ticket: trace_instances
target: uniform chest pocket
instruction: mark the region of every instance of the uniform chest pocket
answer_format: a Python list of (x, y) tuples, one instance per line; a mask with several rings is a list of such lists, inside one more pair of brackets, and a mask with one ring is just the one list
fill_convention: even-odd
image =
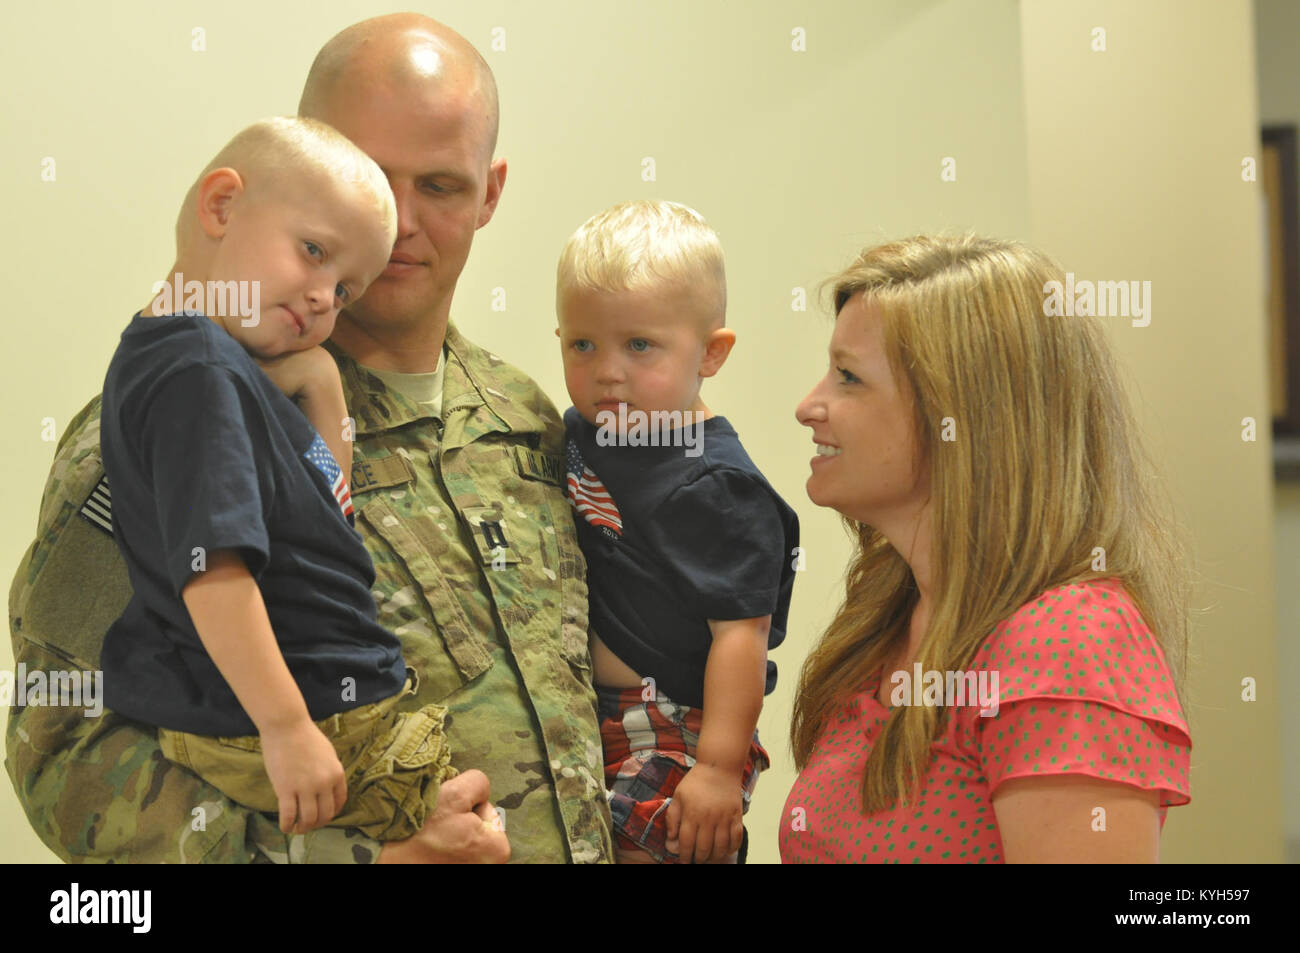
[(474, 496), (460, 509), (468, 530), (472, 533), (499, 614), (513, 638), (526, 638), (531, 646), (558, 652), (578, 670), (589, 667), (586, 639), (587, 596), (585, 564), (577, 544), (565, 491), (560, 457), (514, 444), (491, 446), (480, 440), (484, 452), (463, 464), (470, 468)]
[[(375, 565), (376, 579), (374, 590), (379, 622), (401, 638), (406, 662), (418, 671), (422, 684), (430, 688), (432, 700), (441, 700), (488, 669), (493, 664), (489, 646), (479, 631), (492, 631), (491, 612), (479, 589), (481, 576), (481, 550), (467, 547), (453, 518), (434, 507), (412, 508), (411, 512), (399, 512), (382, 493), (375, 493), (358, 509), (358, 523)], [(483, 612), (476, 611), (481, 601)]]

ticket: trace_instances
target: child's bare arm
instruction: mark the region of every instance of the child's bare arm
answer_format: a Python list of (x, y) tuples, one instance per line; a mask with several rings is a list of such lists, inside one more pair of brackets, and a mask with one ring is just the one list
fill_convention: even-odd
[(261, 734), (267, 770), (280, 801), (281, 826), (287, 833), (300, 820), (299, 832), (321, 825), (334, 816), (347, 798), (342, 768), (334, 749), (310, 718), (309, 710), (275, 640), (261, 592), (239, 553), (233, 550), (222, 550), (207, 554), (207, 569), (195, 575), (182, 591), (182, 598), (206, 651)]
[(267, 360), (258, 359), (258, 363), (277, 388), (293, 400), (319, 433), (329, 448), (345, 477), (350, 479), (352, 456), (352, 442), (344, 437), (344, 421), (348, 414), (340, 376), (336, 363), (325, 349), (319, 346), (303, 351), (293, 352)]
[(324, 372), (309, 385), (298, 406), (327, 444), (345, 478), (350, 481), (352, 461), (352, 440), (344, 437), (344, 421), (348, 414), (340, 377), (334, 361), (322, 350), (327, 359), (329, 373)]
[(750, 619), (722, 621), (708, 620), (713, 637), (706, 668), (703, 719), (696, 764), (708, 764), (739, 775), (743, 770), (762, 705), (766, 674), (766, 652), (771, 616)]
[(743, 832), (741, 787), (744, 768), (761, 708), (765, 683), (767, 641), (771, 616), (739, 620), (708, 620), (714, 638), (706, 667), (702, 725), (695, 765), (677, 787), (667, 818), (668, 838), (678, 840), (678, 855), (684, 862), (720, 860), (739, 850)]

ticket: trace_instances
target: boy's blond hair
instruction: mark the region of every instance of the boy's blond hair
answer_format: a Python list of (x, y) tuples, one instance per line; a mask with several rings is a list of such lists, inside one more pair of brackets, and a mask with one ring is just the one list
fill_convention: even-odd
[(667, 288), (696, 294), (718, 327), (725, 321), (726, 290), (723, 254), (718, 236), (698, 212), (679, 203), (656, 200), (638, 200), (621, 203), (588, 219), (567, 241), (557, 267), (557, 308), (566, 291), (571, 289), (607, 292)]
[(176, 224), (177, 252), (182, 252), (193, 222), (199, 185), (210, 172), (223, 167), (233, 168), (239, 173), (251, 194), (269, 186), (273, 189), (290, 178), (306, 175), (320, 175), (332, 181), (352, 186), (371, 199), (392, 245), (396, 237), (396, 209), (391, 189), (383, 172), (369, 156), (334, 128), (318, 120), (296, 117), (272, 117), (252, 124), (234, 136), (208, 164), (195, 180), (185, 198)]

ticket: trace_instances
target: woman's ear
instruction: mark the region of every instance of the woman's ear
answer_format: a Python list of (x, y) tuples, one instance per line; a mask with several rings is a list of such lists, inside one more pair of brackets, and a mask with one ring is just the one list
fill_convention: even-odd
[(725, 362), (736, 340), (736, 334), (734, 330), (727, 328), (719, 328), (710, 333), (705, 342), (705, 352), (702, 358), (698, 375), (703, 378), (714, 376)]
[(221, 239), (229, 225), (233, 201), (245, 190), (242, 178), (234, 168), (224, 167), (209, 172), (199, 183), (196, 200), (196, 215), (203, 231), (210, 238)]

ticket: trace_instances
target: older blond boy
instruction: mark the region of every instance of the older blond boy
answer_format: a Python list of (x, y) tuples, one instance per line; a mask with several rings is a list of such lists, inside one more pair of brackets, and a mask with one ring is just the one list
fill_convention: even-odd
[[(285, 118), (262, 121), (238, 134), (206, 168), (186, 197), (177, 224), (177, 258), (170, 277), (124, 331), (104, 383), (100, 438), (114, 533), (135, 589), (131, 601), (104, 638), (105, 703), (121, 714), (159, 727), (162, 752), (248, 807), (279, 813), (282, 830), (302, 832), (329, 822), (360, 829), (381, 840), (406, 838), (419, 830), (449, 768), (439, 729), (444, 712), (435, 706), (399, 715), (395, 706), (412, 688), (397, 638), (376, 622), (373, 564), (356, 531), (346, 477), (352, 464), (349, 425), (337, 367), (321, 347), (342, 307), (359, 297), (388, 262), (397, 224), (392, 192), (376, 164), (335, 130), (317, 121)], [(250, 312), (230, 313), (233, 301), (258, 303)]]
[(573, 405), (566, 413), (569, 494), (589, 574), (592, 657), (600, 711), (606, 778), (621, 863), (735, 862), (744, 844), (743, 818), (759, 773), (770, 764), (755, 729), (763, 698), (775, 685), (775, 667), (765, 656), (783, 640), (793, 582), (792, 552), (798, 544), (798, 519), (749, 459), (727, 419), (713, 414), (700, 397), (701, 381), (718, 373), (735, 342), (735, 332), (725, 327), (725, 276), (719, 239), (696, 212), (674, 202), (630, 202), (595, 216), (569, 238), (557, 274), (557, 309), (566, 381)]

